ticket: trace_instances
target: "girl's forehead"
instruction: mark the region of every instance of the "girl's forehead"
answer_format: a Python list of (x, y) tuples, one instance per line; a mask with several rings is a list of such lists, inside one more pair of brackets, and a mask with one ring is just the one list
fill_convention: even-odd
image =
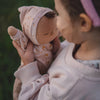
[(55, 0), (55, 10), (58, 10), (59, 4), (57, 0)]
[(61, 0), (55, 0), (55, 9), (58, 10), (62, 9), (63, 7), (62, 2), (61, 4)]
[(67, 13), (66, 9), (65, 8), (61, 2), (61, 0), (55, 0), (55, 9), (62, 17), (62, 15), (66, 15)]

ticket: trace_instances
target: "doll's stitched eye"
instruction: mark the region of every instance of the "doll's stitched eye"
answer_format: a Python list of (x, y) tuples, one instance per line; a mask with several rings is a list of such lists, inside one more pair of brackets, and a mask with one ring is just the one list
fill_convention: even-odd
[(51, 33), (52, 36), (53, 32), (53, 30)]
[(48, 33), (46, 33), (43, 35), (48, 35)]

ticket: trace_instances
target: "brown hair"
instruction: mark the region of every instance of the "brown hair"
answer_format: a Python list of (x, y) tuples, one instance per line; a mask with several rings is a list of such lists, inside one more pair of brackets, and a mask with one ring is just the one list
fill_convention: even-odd
[[(64, 6), (64, 7), (68, 12), (72, 20), (75, 20), (79, 19), (80, 12), (81, 13), (85, 13), (85, 12), (81, 3), (80, 0), (60, 0), (61, 2)], [(100, 0), (92, 0), (95, 8), (96, 8), (96, 10), (99, 16), (100, 16)]]
[(44, 15), (45, 16), (48, 18), (53, 18), (57, 15), (56, 14), (53, 10), (52, 12), (49, 12)]

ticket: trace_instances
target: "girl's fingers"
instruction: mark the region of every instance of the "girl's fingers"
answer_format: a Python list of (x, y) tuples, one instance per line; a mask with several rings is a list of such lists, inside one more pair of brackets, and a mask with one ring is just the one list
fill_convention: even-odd
[(24, 54), (24, 52), (20, 46), (14, 41), (12, 41), (13, 45), (16, 49), (20, 57)]
[(33, 52), (33, 46), (32, 42), (29, 41), (27, 46), (26, 51), (30, 51)]

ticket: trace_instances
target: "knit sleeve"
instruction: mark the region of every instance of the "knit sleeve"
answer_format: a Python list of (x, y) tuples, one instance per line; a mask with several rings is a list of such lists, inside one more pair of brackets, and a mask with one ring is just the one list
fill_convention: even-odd
[(64, 99), (66, 96), (68, 92), (76, 82), (76, 79), (70, 76), (73, 76), (68, 72), (65, 71), (67, 70), (62, 70), (62, 69), (61, 65), (59, 68), (59, 65), (57, 69), (59, 72), (59, 74), (50, 75), (46, 74), (44, 75), (40, 75), (37, 67), (37, 62), (32, 62), (34, 63), (31, 63), (18, 70), (19, 71), (15, 72), (15, 76), (21, 80), (22, 82), (22, 84), (21, 91), (18, 98), (20, 98), (17, 100), (59, 100), (57, 99), (61, 100), (65, 100)]
[(19, 69), (14, 73), (15, 77), (21, 80), (22, 84), (21, 90), (19, 95), (18, 100), (35, 100), (36, 98), (36, 96), (40, 89), (43, 85), (48, 84), (48, 74), (42, 75), (40, 75), (37, 65), (37, 61), (34, 62), (29, 64)]

